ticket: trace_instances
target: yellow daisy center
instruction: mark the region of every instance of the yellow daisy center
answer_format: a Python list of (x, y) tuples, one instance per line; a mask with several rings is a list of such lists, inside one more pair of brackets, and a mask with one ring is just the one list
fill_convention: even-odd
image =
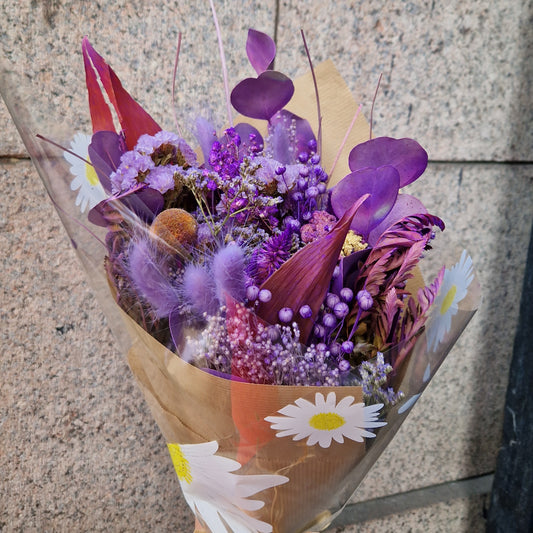
[(454, 300), (457, 291), (457, 287), (456, 285), (452, 285), (442, 302), (440, 311), (441, 315), (443, 315), (448, 311)]
[(309, 421), (310, 426), (315, 429), (320, 430), (333, 430), (343, 426), (345, 423), (345, 419), (337, 413), (327, 412), (329, 413), (319, 413), (311, 417)]
[(182, 450), (178, 444), (173, 444), (169, 443), (168, 446), (170, 454), (175, 470), (180, 481), (184, 481), (189, 484), (193, 482), (189, 463), (183, 454)]
[(96, 172), (93, 166), (87, 163), (85, 163), (85, 172), (86, 178), (90, 185), (95, 186), (99, 183), (99, 180)]

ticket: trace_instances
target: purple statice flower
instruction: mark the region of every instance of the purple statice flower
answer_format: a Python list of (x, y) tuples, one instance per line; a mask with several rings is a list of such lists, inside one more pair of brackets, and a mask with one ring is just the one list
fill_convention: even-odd
[(241, 143), (240, 137), (234, 128), (228, 128), (225, 132), (225, 136), (222, 141), (215, 141), (212, 146), (209, 156), (209, 163), (215, 172), (217, 172), (223, 180), (235, 178), (239, 174), (239, 170), (242, 160), (239, 155), (239, 147)]
[(248, 264), (247, 273), (254, 283), (259, 286), (290, 257), (290, 251), (292, 247), (292, 233), (290, 229), (286, 229), (279, 234), (272, 236), (259, 247), (254, 250)]
[(389, 364), (385, 363), (383, 353), (377, 352), (376, 358), (371, 361), (364, 361), (359, 367), (360, 378), (356, 379), (356, 383), (362, 387), (364, 400), (367, 405), (382, 403), (388, 406), (392, 406), (402, 399), (404, 395), (402, 392), (395, 392), (391, 387), (386, 387), (388, 374), (394, 369)]
[(145, 134), (140, 136), (135, 147), (136, 151), (148, 156), (152, 156), (152, 159), (156, 160), (170, 152), (172, 162), (184, 166), (194, 166), (197, 162), (196, 153), (181, 137), (172, 132), (162, 130), (153, 135), (149, 135)]
[(154, 163), (150, 157), (141, 154), (135, 151), (130, 151), (123, 154), (121, 158), (121, 163), (117, 170), (110, 175), (110, 179), (112, 186), (112, 192), (117, 193), (129, 190), (135, 186), (138, 182), (142, 182), (146, 173), (155, 167)]
[(181, 167), (174, 165), (167, 165), (163, 166), (156, 166), (150, 170), (144, 181), (149, 187), (158, 191), (163, 194), (170, 190), (174, 189), (175, 185), (174, 175), (181, 170)]
[(277, 193), (284, 194), (293, 189), (302, 169), (306, 167), (300, 164), (284, 165), (274, 159), (260, 156), (253, 158), (254, 164), (260, 165), (256, 172), (256, 176), (267, 185), (277, 181)]

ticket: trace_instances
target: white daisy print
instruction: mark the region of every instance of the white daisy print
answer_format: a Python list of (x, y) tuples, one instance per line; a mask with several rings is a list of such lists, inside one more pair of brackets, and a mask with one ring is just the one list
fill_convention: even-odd
[(445, 270), (442, 284), (438, 294), (433, 304), (426, 331), (427, 342), (428, 350), (434, 351), (451, 329), (452, 318), (458, 311), (458, 303), (464, 299), (468, 292), (468, 288), (474, 278), (473, 265), (471, 258), (464, 249), (459, 262), (449, 269)]
[[(65, 159), (71, 166), (70, 171), (75, 177), (72, 181), (70, 186), (73, 191), (78, 190), (78, 194), (76, 200), (76, 206), (80, 206), (81, 212), (85, 212), (88, 205), (90, 210), (107, 197), (105, 192), (100, 183), (94, 167), (86, 162), (70, 153), (65, 151), (63, 154)], [(91, 142), (91, 136), (81, 133), (77, 133), (71, 143), (71, 151), (87, 161), (89, 161), (88, 148)]]
[(201, 521), (213, 532), (256, 533), (269, 533), (273, 530), (272, 525), (248, 515), (245, 511), (255, 511), (264, 507), (264, 501), (248, 498), (259, 492), (288, 482), (289, 478), (279, 475), (239, 475), (231, 473), (241, 468), (241, 463), (216, 454), (219, 445), (215, 440), (207, 443), (186, 445), (168, 443), (169, 451), (185, 498), (189, 506)]
[(377, 404), (365, 407), (363, 403), (354, 404), (354, 396), (345, 396), (337, 405), (335, 392), (329, 392), (325, 400), (322, 393), (316, 393), (314, 403), (302, 398), (297, 399), (294, 403), (286, 406), (278, 411), (284, 417), (272, 416), (266, 417), (265, 420), (270, 423), (273, 430), (278, 431), (276, 437), (285, 437), (294, 435), (293, 440), (301, 440), (307, 438), (307, 445), (311, 446), (317, 443), (323, 448), (328, 448), (333, 440), (342, 444), (346, 438), (362, 443), (364, 437), (371, 438), (376, 436), (367, 428), (377, 428), (387, 424), (378, 420), (378, 412), (384, 404)]

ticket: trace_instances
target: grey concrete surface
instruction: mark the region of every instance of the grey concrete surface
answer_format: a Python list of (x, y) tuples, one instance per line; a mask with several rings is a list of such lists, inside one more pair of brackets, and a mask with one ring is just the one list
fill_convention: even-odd
[[(248, 26), (278, 34), (277, 68), (291, 75), (307, 70), (298, 31), (303, 26), (315, 61), (331, 58), (368, 111), (379, 72), (385, 73), (374, 116), (377, 134), (415, 137), (427, 148), (434, 163), (413, 187), (432, 212), (443, 215), (450, 233), (471, 252), (484, 290), (484, 304), (397, 435), (355, 494), (356, 502), (493, 471), (500, 440), (502, 412), (533, 210), (532, 106), (529, 100), (532, 67), (525, 62), (532, 43), (531, 4), (519, 1), (414, 2), (278, 2), (216, 2), (232, 82), (250, 74), (243, 49)], [(193, 521), (179, 489), (166, 448), (95, 301), (59, 221), (29, 160), (9, 159), (26, 153), (4, 106), (0, 103), (0, 255), (2, 262), (0, 434), (0, 531), (193, 531)], [(113, 66), (128, 89), (169, 129), (175, 121), (168, 110), (177, 31), (184, 31), (176, 108), (184, 126), (202, 109), (221, 125), (225, 114), (217, 48), (208, 3), (128, 1), (97, 4), (71, 0), (4, 0), (0, 5), (0, 46), (21, 81), (20, 96), (46, 122), (47, 113), (61, 113), (72, 131), (88, 126), (79, 43), (85, 33)], [(460, 499), (346, 528), (345, 532), (483, 531), (483, 497)], [(522, 161), (526, 164), (500, 164), (495, 161)]]

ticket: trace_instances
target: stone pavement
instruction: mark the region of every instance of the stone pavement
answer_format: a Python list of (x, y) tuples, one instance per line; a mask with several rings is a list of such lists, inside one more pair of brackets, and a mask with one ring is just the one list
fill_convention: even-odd
[[(518, 0), (384, 1), (235, 1), (217, 2), (231, 82), (250, 74), (243, 48), (249, 26), (276, 36), (278, 47), (276, 67), (291, 76), (308, 70), (298, 30), (304, 28), (314, 61), (332, 59), (368, 115), (379, 72), (384, 75), (376, 106), (374, 130), (377, 135), (415, 137), (429, 152), (430, 168), (413, 187), (431, 212), (442, 213), (449, 230), (471, 252), (484, 293), (482, 306), (393, 441), (358, 490), (353, 501), (362, 502), (493, 473), (500, 441), (503, 410), (533, 211), (533, 109), (531, 101), (533, 29), (531, 3)], [(0, 531), (192, 531), (194, 522), (181, 493), (164, 443), (86, 281), (78, 261), (6, 109), (0, 101), (0, 227), (2, 348), (0, 359)], [(119, 75), (125, 87), (169, 130), (175, 122), (168, 112), (177, 31), (183, 32), (177, 103), (184, 126), (201, 110), (221, 126), (225, 113), (217, 45), (208, 2), (134, 0), (96, 3), (79, 0), (4, 0), (0, 4), (0, 56), (9, 60), (19, 82), (17, 100), (31, 109), (33, 118), (53, 130), (62, 128), (52, 117), (63, 116), (70, 131), (89, 131), (82, 62), (78, 45), (86, 34)], [(339, 529), (346, 532), (483, 532), (485, 495), (465, 495)]]

